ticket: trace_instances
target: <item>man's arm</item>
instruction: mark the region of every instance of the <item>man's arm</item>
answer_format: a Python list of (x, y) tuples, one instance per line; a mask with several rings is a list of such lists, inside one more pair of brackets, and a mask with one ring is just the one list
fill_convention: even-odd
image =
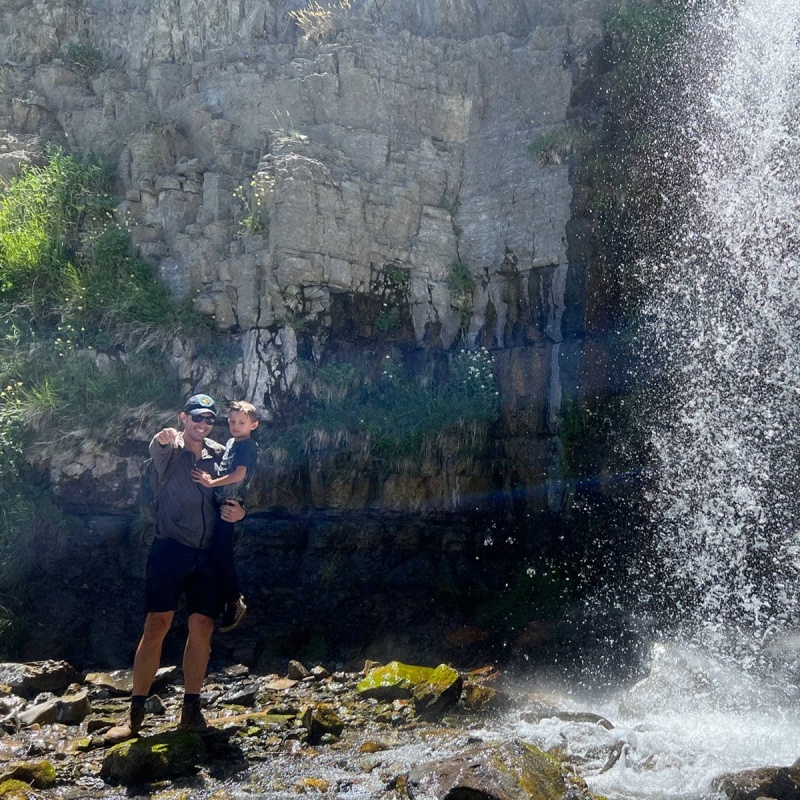
[(180, 434), (178, 430), (174, 428), (165, 428), (160, 431), (154, 436), (149, 445), (149, 452), (152, 457), (159, 475), (163, 474), (165, 468), (174, 450), (179, 447), (180, 439)]

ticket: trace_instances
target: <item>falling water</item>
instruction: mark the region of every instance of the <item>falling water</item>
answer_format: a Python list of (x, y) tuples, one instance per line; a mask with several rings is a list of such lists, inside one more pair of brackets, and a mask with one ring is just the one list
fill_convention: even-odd
[[(643, 556), (635, 579), (644, 612), (659, 617), (649, 676), (611, 698), (574, 700), (578, 709), (601, 711), (615, 724), (612, 730), (549, 719), (520, 732), (566, 750), (583, 764), (592, 790), (614, 798), (699, 798), (719, 796), (712, 779), (727, 771), (793, 763), (800, 755), (800, 726), (793, 712), (800, 698), (800, 490), (800, 18), (799, 0), (713, 0), (691, 5), (689, 30), (676, 55), (684, 80), (658, 124), (653, 173), (678, 176), (662, 198), (672, 231), (641, 264), (651, 294), (643, 330), (652, 370), (653, 414), (646, 420), (653, 461), (648, 503), (650, 549)], [(615, 747), (622, 754), (614, 764), (606, 760)]]
[(675, 238), (649, 266), (658, 277), (656, 295), (648, 311), (650, 328), (671, 391), (651, 435), (657, 466), (651, 502), (656, 555), (665, 568), (664, 594), (685, 637), (731, 655), (745, 668), (765, 664), (800, 621), (800, 560), (798, 470), (800, 427), (800, 63), (800, 4), (795, 0), (743, 0), (736, 6), (726, 3), (700, 19), (689, 49), (689, 90), (684, 122), (674, 130), (676, 146), (661, 157), (683, 160), (688, 186), (682, 187), (682, 223)]

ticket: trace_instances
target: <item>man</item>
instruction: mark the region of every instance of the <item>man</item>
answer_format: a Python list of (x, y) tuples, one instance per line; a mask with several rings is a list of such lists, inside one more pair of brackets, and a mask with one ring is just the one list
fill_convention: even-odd
[(211, 637), (219, 611), (214, 571), (209, 552), (217, 512), (227, 522), (236, 523), (246, 515), (242, 506), (234, 500), (227, 501), (218, 512), (214, 504), (213, 490), (199, 484), (190, 477), (195, 467), (214, 476), (214, 466), (221, 457), (225, 447), (207, 438), (216, 419), (217, 409), (212, 397), (199, 393), (188, 399), (180, 415), (183, 431), (167, 427), (154, 435), (149, 447), (161, 483), (155, 515), (155, 538), (148, 558), (146, 578), (146, 621), (134, 660), (132, 697), (129, 715), (104, 735), (107, 743), (123, 741), (137, 735), (145, 715), (144, 705), (160, 663), (163, 641), (171, 625), (181, 594), (185, 594), (188, 619), (188, 634), (183, 660), (185, 692), (178, 728), (201, 731), (208, 727), (200, 706), (200, 694), (209, 658)]

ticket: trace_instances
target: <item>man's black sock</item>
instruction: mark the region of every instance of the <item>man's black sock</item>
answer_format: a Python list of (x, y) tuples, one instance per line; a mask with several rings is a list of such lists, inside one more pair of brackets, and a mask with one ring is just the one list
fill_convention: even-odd
[(131, 695), (131, 705), (135, 705), (144, 706), (147, 699), (147, 695)]
[(184, 705), (194, 701), (199, 701), (200, 697), (200, 694), (193, 694), (186, 693), (184, 696)]

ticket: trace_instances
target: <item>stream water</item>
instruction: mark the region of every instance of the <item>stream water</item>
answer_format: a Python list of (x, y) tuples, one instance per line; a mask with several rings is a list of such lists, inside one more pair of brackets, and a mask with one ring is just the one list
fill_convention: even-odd
[[(604, 714), (615, 727), (550, 718), (533, 724), (510, 721), (523, 736), (565, 750), (581, 763), (593, 791), (614, 798), (697, 798), (718, 796), (711, 782), (722, 773), (767, 765), (791, 765), (800, 755), (799, 677), (800, 565), (798, 462), (800, 427), (800, 6), (797, 0), (741, 0), (695, 4), (687, 37), (679, 48), (685, 85), (663, 121), (654, 160), (670, 160), (670, 174), (684, 175), (675, 196), (665, 197), (665, 210), (675, 212), (674, 234), (642, 267), (653, 290), (643, 332), (661, 380), (649, 437), (655, 464), (649, 497), (653, 551), (637, 570), (643, 608), (658, 609), (665, 622), (655, 639), (649, 677), (609, 698), (567, 696), (573, 707)], [(616, 744), (622, 754), (612, 766), (608, 756)]]

